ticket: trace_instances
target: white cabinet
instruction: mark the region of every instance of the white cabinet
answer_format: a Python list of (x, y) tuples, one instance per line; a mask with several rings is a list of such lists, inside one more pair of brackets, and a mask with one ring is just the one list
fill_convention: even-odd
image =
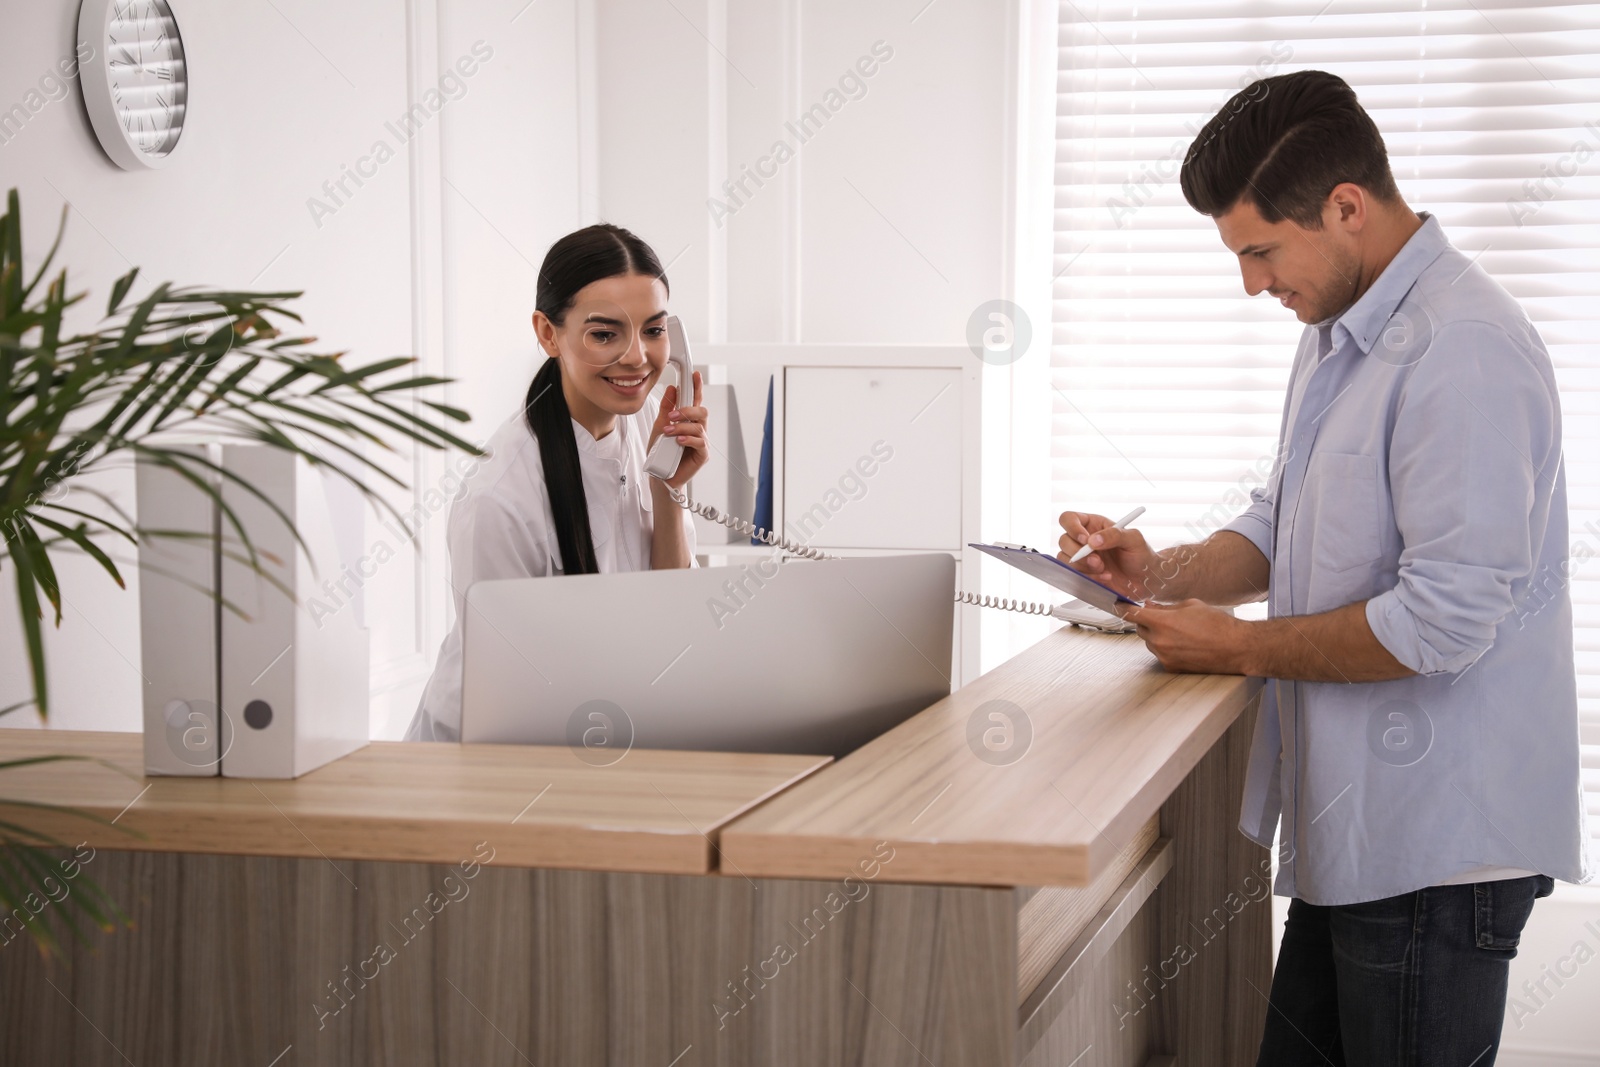
[(961, 550), (962, 544), (963, 435), (961, 370), (954, 367), (870, 367), (788, 366), (784, 370), (782, 521), (786, 536), (823, 549)]
[[(784, 538), (828, 552), (848, 556), (946, 551), (958, 561), (957, 589), (977, 591), (980, 554), (965, 546), (979, 537), (981, 386), (986, 366), (964, 345), (792, 344), (725, 343), (697, 345), (696, 358), (710, 383), (731, 383), (738, 389), (750, 473), (757, 473), (768, 382), (772, 383), (772, 521)], [(952, 682), (957, 687), (979, 675), (979, 608), (963, 605), (955, 610)], [(706, 543), (698, 549), (705, 565), (721, 565), (770, 551), (745, 544)]]

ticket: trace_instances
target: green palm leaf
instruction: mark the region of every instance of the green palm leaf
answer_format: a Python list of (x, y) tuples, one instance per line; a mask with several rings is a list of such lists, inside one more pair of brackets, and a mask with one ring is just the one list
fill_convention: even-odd
[[(32, 687), (32, 699), (0, 710), (0, 716), (30, 705), (44, 718), (50, 706), (43, 637), (46, 607), (61, 626), (62, 601), (54, 557), (63, 552), (87, 554), (119, 586), (123, 575), (100, 538), (142, 543), (182, 534), (136, 523), (107, 495), (78, 481), (80, 475), (130, 459), (161, 465), (207, 495), (223, 519), (225, 556), (242, 561), (289, 596), (289, 592), (269, 566), (285, 562), (260, 551), (223, 495), (223, 485), (235, 486), (266, 504), (305, 549), (287, 513), (237, 474), (177, 441), (252, 442), (283, 450), (351, 483), (379, 510), (405, 520), (379, 489), (405, 483), (365, 450), (392, 455), (399, 445), (482, 452), (450, 429), (469, 415), (424, 392), (449, 384), (449, 379), (417, 373), (412, 357), (391, 356), (356, 365), (342, 352), (316, 352), (314, 337), (292, 333), (303, 320), (290, 305), (298, 291), (256, 292), (158, 284), (139, 294), (137, 267), (113, 282), (102, 320), (91, 329), (71, 333), (69, 312), (85, 295), (69, 293), (67, 272), (54, 265), (67, 218), (65, 211), (45, 262), (25, 281), (19, 198), (11, 189), (0, 224), (0, 572), (9, 568), (17, 598)], [(0, 909), (11, 910), (59, 863), (47, 850), (61, 843), (27, 828), (28, 805), (0, 800), (17, 814), (0, 822)], [(104, 929), (121, 915), (112, 902), (89, 883), (72, 895), (73, 908)], [(48, 926), (30, 918), (26, 926), (43, 949), (57, 946)], [(97, 504), (55, 499), (66, 486)], [(59, 909), (69, 930), (78, 931), (66, 909)]]

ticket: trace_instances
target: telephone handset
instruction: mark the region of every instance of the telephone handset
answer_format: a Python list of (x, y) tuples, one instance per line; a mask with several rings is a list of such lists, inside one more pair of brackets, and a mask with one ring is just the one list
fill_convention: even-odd
[[(669, 316), (666, 320), (669, 348), (669, 361), (677, 368), (677, 393), (679, 406), (693, 405), (693, 362), (680, 320), (675, 316)], [(644, 464), (644, 473), (663, 481), (672, 477), (676, 472), (682, 456), (683, 447), (674, 436), (663, 434), (649, 451)]]
[[(1134, 625), (1075, 599), (1053, 607), (1039, 603), (956, 592), (954, 602), (1050, 617), (1076, 625), (1111, 632), (1132, 632)], [(775, 548), (812, 560), (835, 560), (844, 558), (791, 540), (736, 516), (722, 514), (714, 507), (693, 501), (684, 491), (667, 487), (674, 502), (694, 514)], [(692, 403), (693, 363), (679, 318), (670, 315), (666, 321), (669, 343), (669, 360), (677, 366), (680, 404), (687, 393)], [(682, 446), (672, 437), (663, 435), (649, 451), (643, 468), (647, 474), (664, 481), (675, 473), (681, 458)]]

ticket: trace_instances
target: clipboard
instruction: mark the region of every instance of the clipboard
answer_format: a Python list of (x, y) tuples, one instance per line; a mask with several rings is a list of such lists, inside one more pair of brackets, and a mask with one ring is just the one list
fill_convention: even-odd
[(1141, 606), (1141, 602), (1132, 599), (1074, 569), (1053, 556), (1026, 547), (998, 544), (969, 543), (969, 546), (1001, 560), (1090, 605), (1109, 614), (1116, 615), (1115, 607), (1119, 604)]

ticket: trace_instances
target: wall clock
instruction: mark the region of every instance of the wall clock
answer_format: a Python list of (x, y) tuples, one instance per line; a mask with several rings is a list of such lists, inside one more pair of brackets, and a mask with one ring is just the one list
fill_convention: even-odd
[(78, 28), (79, 55), (90, 57), (80, 65), (80, 78), (87, 111), (98, 140), (112, 161), (126, 170), (136, 170), (166, 165), (184, 132), (188, 98), (188, 68), (178, 25), (167, 0), (82, 0)]

